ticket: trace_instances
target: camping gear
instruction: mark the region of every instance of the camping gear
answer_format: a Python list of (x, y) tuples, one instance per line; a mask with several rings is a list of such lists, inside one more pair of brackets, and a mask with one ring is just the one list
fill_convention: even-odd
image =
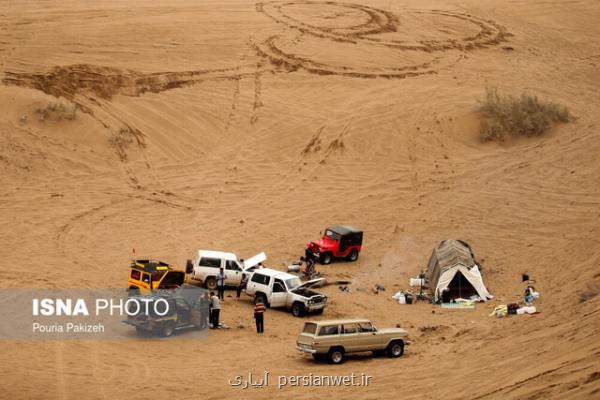
[(428, 264), (428, 279), (429, 285), (432, 295), (432, 301), (437, 302), (441, 299), (442, 294), (445, 290), (450, 300), (462, 297), (469, 297), (476, 294), (484, 301), (492, 297), (484, 285), (483, 280), (479, 267), (476, 263), (471, 248), (466, 242), (457, 240), (444, 240), (437, 245), (434, 249)]
[(533, 314), (537, 311), (535, 306), (527, 306), (525, 307), (524, 307), (517, 309), (517, 313), (518, 315), (522, 315), (526, 313), (529, 314)]
[(400, 290), (393, 296), (391, 297), (395, 300), (397, 300), (399, 304), (406, 304), (406, 299), (405, 295), (402, 290)]
[(529, 275), (527, 274), (522, 274), (522, 282), (526, 282), (529, 281)]
[(411, 293), (407, 293), (406, 292), (405, 297), (406, 304), (413, 304), (413, 299), (414, 299), (412, 294)]
[(494, 316), (494, 315), (499, 318), (500, 318), (504, 317), (508, 315), (508, 306), (504, 304), (496, 307), (489, 315), (490, 316)]
[(288, 267), (287, 269), (289, 273), (296, 273), (300, 271), (300, 267), (302, 267), (298, 264), (291, 264), (293, 265), (288, 265)]
[(515, 315), (517, 314), (517, 309), (519, 308), (519, 304), (517, 303), (510, 303), (512, 304), (508, 304), (508, 314)]
[(424, 301), (428, 300), (428, 296), (425, 294), (421, 292), (416, 295), (416, 301)]
[(447, 309), (475, 309), (475, 305), (474, 302), (470, 301), (462, 301), (464, 302), (460, 302), (442, 303), (441, 306), (442, 308)]
[(425, 279), (419, 278), (410, 278), (409, 283), (411, 287), (420, 287), (425, 286)]

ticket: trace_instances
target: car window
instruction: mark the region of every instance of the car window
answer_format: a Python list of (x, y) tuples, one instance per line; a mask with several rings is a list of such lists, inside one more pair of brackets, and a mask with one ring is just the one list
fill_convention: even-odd
[(254, 282), (261, 284), (268, 285), (270, 282), (270, 277), (268, 276), (257, 273), (254, 273), (252, 276), (251, 281)]
[(287, 288), (291, 290), (297, 287), (301, 284), (301, 280), (297, 277), (293, 277), (295, 278), (290, 278), (286, 280), (285, 281)]
[(142, 275), (142, 281), (145, 283), (150, 283), (150, 275), (145, 273), (143, 274)]
[(327, 326), (324, 326), (320, 328), (319, 332), (319, 336), (337, 335), (339, 332), (338, 325), (331, 325)]
[(353, 323), (349, 324), (344, 324), (342, 327), (344, 335), (345, 334), (354, 334), (358, 332), (358, 328), (357, 324)]
[(317, 324), (315, 323), (306, 322), (302, 333), (315, 334), (317, 329)]
[(141, 274), (141, 272), (136, 270), (132, 270), (130, 275), (131, 279), (136, 280), (140, 280)]
[(221, 264), (221, 260), (217, 258), (203, 257), (200, 260), (199, 265), (201, 266), (213, 268), (220, 268)]
[(329, 229), (327, 229), (325, 233), (326, 236), (330, 239), (337, 241), (341, 238), (341, 235)]
[(238, 271), (242, 269), (239, 267), (237, 262), (233, 260), (226, 260), (226, 268), (227, 270)]
[(369, 322), (361, 322), (360, 324), (359, 322), (360, 331), (363, 332), (373, 332), (375, 331), (373, 325)]
[(273, 287), (273, 292), (284, 292), (286, 291), (285, 288), (283, 281), (279, 279), (275, 279)]

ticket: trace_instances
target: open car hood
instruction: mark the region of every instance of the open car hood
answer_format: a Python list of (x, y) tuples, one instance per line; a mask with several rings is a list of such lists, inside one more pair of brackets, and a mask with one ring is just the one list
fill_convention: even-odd
[(301, 289), (308, 289), (312, 287), (317, 286), (322, 283), (324, 283), (326, 279), (324, 278), (319, 278), (311, 280), (310, 280), (303, 283), (295, 288), (294, 289), (294, 290)]
[(267, 258), (266, 254), (263, 252), (260, 253), (244, 261), (244, 270), (251, 268), (262, 262), (266, 260)]
[[(185, 272), (176, 270), (169, 270), (160, 282), (159, 286), (153, 288), (174, 288), (179, 287), (183, 285), (185, 281)], [(154, 287), (154, 282), (153, 285)]]

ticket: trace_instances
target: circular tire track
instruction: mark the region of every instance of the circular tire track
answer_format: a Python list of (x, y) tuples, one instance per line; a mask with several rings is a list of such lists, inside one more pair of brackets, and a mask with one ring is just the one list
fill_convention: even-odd
[[(473, 15), (440, 10), (406, 10), (407, 15), (451, 18), (460, 21), (460, 25), (475, 27), (478, 32), (467, 37), (436, 40), (418, 40), (409, 42), (402, 40), (376, 36), (383, 34), (397, 32), (402, 23), (401, 19), (390, 12), (369, 6), (331, 1), (319, 2), (301, 0), (293, 1), (274, 1), (256, 4), (256, 9), (278, 23), (307, 35), (327, 40), (361, 46), (379, 46), (401, 51), (415, 51), (438, 54), (423, 62), (395, 67), (370, 68), (347, 65), (336, 66), (326, 62), (322, 62), (287, 51), (279, 44), (283, 35), (274, 35), (259, 43), (253, 43), (259, 55), (266, 58), (274, 65), (293, 71), (301, 68), (311, 73), (323, 75), (338, 75), (363, 78), (383, 77), (388, 78), (402, 78), (437, 73), (432, 67), (442, 61), (448, 51), (466, 51), (498, 44), (504, 41), (508, 33), (505, 28), (492, 21), (482, 19)], [(332, 17), (320, 17), (336, 20), (335, 16), (347, 14), (362, 15), (361, 22), (344, 26), (318, 25), (300, 20), (285, 10), (295, 6), (328, 7), (341, 10)]]

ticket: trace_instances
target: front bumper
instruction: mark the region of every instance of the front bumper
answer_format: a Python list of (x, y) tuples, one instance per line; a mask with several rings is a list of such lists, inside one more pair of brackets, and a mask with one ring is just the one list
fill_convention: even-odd
[(308, 312), (312, 312), (320, 310), (325, 308), (326, 304), (327, 303), (323, 302), (321, 303), (307, 304), (305, 307)]
[(297, 345), (296, 347), (297, 351), (302, 352), (300, 353), (315, 354), (316, 352), (316, 350), (310, 348), (305, 346)]

